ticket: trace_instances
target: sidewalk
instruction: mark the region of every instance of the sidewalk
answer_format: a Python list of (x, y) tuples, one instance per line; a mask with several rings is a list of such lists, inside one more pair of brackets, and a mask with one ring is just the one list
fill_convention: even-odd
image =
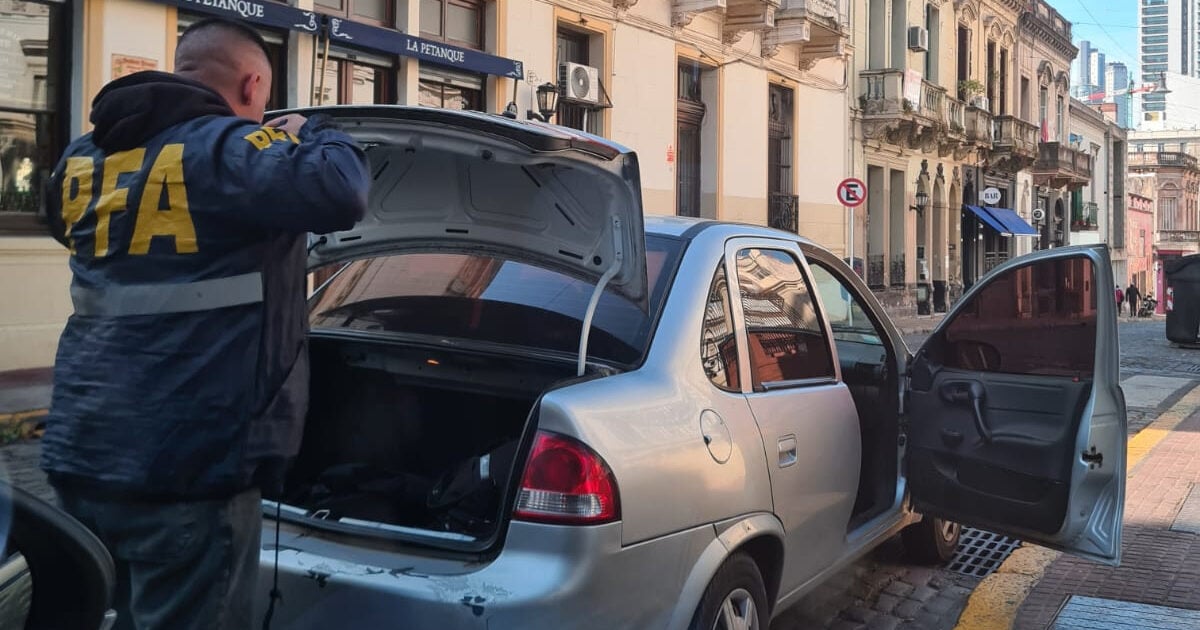
[(43, 411), (49, 407), (52, 388), (52, 368), (35, 368), (30, 369), (0, 372), (0, 418), (18, 414), (27, 414)]
[(891, 318), (893, 322), (902, 335), (906, 336), (920, 334), (929, 334), (944, 318), (946, 313), (939, 313), (932, 315), (896, 316)]
[(1200, 457), (1200, 410), (1195, 409), (1200, 390), (1192, 390), (1181, 403), (1189, 414), (1182, 419), (1166, 413), (1129, 442), (1130, 467), (1128, 471), (1121, 566), (1112, 567), (1061, 554), (1050, 564), (1019, 610), (1013, 627), (1020, 629), (1095, 627), (1112, 628), (1200, 628), (1200, 556)]

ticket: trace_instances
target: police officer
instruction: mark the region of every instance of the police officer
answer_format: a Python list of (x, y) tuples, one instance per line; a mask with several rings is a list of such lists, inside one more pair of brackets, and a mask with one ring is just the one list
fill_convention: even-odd
[(72, 143), (53, 174), (48, 212), (54, 234), (71, 252), (73, 312), (61, 336), (55, 368), (55, 388), (43, 443), (43, 464), (65, 508), (98, 535), (115, 559), (119, 628), (185, 629), (249, 628), (260, 546), (261, 490), (278, 488), (284, 463), (298, 451), (307, 400), (305, 233), (349, 229), (365, 210), (369, 179), (364, 154), (349, 137), (321, 120), (294, 115), (262, 124), (273, 79), (265, 45), (255, 32), (233, 22), (207, 20), (190, 27), (178, 42), (174, 73), (143, 72), (112, 81), (96, 95), (90, 119), (95, 130)]

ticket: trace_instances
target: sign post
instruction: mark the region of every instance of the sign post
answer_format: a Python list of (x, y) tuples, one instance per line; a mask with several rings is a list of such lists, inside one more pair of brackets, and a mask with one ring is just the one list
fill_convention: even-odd
[[(855, 216), (854, 209), (865, 202), (867, 194), (866, 185), (858, 178), (848, 178), (843, 180), (838, 184), (836, 193), (840, 203), (844, 206), (848, 216), (848, 253), (847, 257), (852, 270), (858, 273), (855, 267), (855, 250), (854, 246)], [(864, 259), (864, 273), (866, 261)], [(860, 274), (861, 278), (865, 274)]]

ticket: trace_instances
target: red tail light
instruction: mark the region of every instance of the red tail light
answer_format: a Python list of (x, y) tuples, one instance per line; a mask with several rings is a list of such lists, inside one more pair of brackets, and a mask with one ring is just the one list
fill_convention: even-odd
[(551, 433), (538, 431), (522, 479), (514, 517), (520, 520), (571, 525), (593, 525), (611, 522), (619, 519), (619, 501), (616, 483), (610, 468), (594, 451), (574, 439)]

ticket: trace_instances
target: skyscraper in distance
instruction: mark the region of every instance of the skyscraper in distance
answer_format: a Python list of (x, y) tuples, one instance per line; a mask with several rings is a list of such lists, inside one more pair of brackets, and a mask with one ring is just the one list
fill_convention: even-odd
[[(1200, 0), (1139, 0), (1138, 44), (1140, 57), (1141, 75), (1139, 83), (1160, 83), (1168, 72), (1191, 77), (1200, 77), (1200, 58), (1198, 54), (1198, 38), (1200, 34)], [(1142, 95), (1143, 122), (1155, 122), (1167, 120), (1170, 116), (1167, 110), (1167, 94), (1160, 92), (1147, 92)]]
[(1104, 74), (1106, 86), (1106, 100), (1110, 100), (1117, 105), (1117, 124), (1124, 128), (1132, 128), (1132, 96), (1128, 91), (1130, 80), (1127, 66), (1121, 62), (1111, 62), (1106, 65)]

